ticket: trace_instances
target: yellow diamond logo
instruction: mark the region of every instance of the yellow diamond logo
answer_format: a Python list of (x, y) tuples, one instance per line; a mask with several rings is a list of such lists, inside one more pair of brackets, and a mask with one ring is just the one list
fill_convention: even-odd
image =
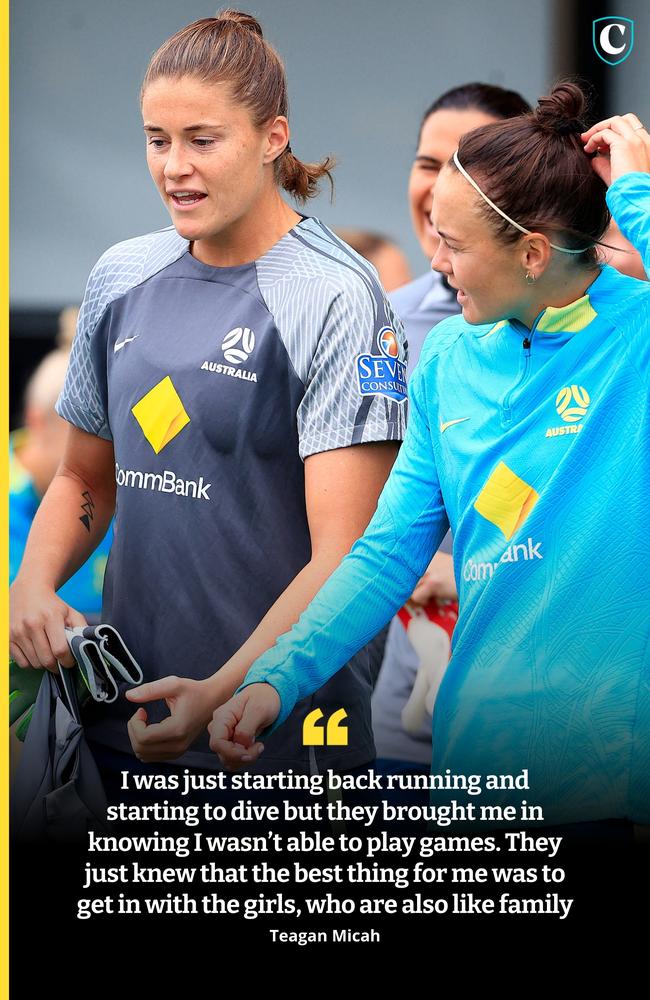
[(474, 506), (478, 513), (499, 528), (506, 539), (510, 539), (515, 532), (524, 522), (539, 499), (539, 495), (532, 487), (519, 477), (505, 464), (505, 463), (500, 462), (492, 473), (475, 501)]
[(169, 376), (167, 376), (149, 391), (132, 409), (133, 414), (156, 454), (157, 454), (191, 421)]

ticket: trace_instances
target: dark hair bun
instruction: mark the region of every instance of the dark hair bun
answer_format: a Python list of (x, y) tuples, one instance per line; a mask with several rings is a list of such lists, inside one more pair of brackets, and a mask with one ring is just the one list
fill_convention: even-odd
[(582, 88), (573, 82), (565, 81), (556, 85), (548, 96), (540, 97), (537, 108), (533, 112), (533, 120), (536, 126), (543, 132), (564, 135), (579, 133), (587, 129), (585, 118), (587, 107), (587, 98)]
[(263, 31), (259, 22), (250, 14), (232, 9), (225, 9), (217, 14), (217, 19), (221, 21), (230, 21), (235, 23), (250, 30), (261, 38), (263, 37)]

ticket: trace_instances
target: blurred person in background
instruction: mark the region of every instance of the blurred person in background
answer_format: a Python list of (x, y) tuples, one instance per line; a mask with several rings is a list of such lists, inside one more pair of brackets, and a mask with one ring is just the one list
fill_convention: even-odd
[(361, 229), (336, 227), (336, 233), (349, 245), (376, 268), (381, 283), (385, 290), (389, 293), (409, 282), (412, 277), (411, 270), (406, 256), (397, 243), (393, 240), (383, 235)]
[[(408, 183), (408, 197), (412, 226), (427, 262), (431, 261), (438, 247), (438, 239), (430, 220), (434, 188), (441, 169), (457, 147), (461, 136), (480, 126), (519, 115), (531, 110), (529, 105), (518, 92), (483, 83), (473, 82), (450, 89), (435, 100), (426, 111), (421, 122), (416, 152)], [(392, 294), (391, 301), (404, 323), (409, 343), (409, 372), (415, 369), (426, 334), (441, 320), (459, 311), (455, 298), (444, 277), (429, 267), (423, 275)]]
[[(23, 427), (12, 432), (9, 438), (9, 582), (12, 583), (19, 569), (31, 526), (42, 499), (57, 471), (64, 453), (68, 424), (55, 412), (55, 404), (62, 388), (69, 360), (69, 346), (74, 336), (74, 322), (78, 310), (72, 307), (62, 313), (67, 318), (59, 327), (68, 327), (68, 334), (63, 343), (68, 345), (51, 352), (45, 356), (31, 376), (25, 390), (23, 404)], [(103, 580), (112, 538), (112, 527), (89, 558), (58, 591), (58, 597), (78, 608), (86, 620), (97, 624), (101, 614)], [(10, 762), (12, 778), (22, 750), (22, 743), (15, 735), (20, 723), (19, 718), (10, 729)]]
[[(58, 349), (46, 355), (28, 382), (24, 398), (24, 427), (10, 434), (9, 515), (10, 561), (9, 574), (11, 583), (18, 572), (31, 526), (42, 499), (58, 469), (64, 454), (68, 428), (68, 423), (55, 412), (55, 404), (63, 386), (69, 359), (68, 350)], [(103, 578), (111, 543), (112, 532), (110, 528), (95, 550), (78, 570), (58, 591), (59, 597), (77, 608), (89, 619), (98, 621), (101, 611)]]
[(75, 336), (79, 314), (79, 306), (66, 306), (59, 315), (58, 330), (56, 341), (58, 347), (65, 350), (70, 350)]
[[(413, 769), (428, 773), (431, 757), (431, 698), (435, 696), (435, 679), (449, 655), (449, 641), (457, 616), (457, 592), (451, 553), (452, 539), (448, 533), (408, 604), (390, 625), (383, 662), (372, 702), (374, 732), (378, 756), (377, 769), (389, 771)], [(428, 263), (435, 256), (439, 241), (430, 219), (434, 189), (440, 170), (456, 149), (462, 135), (480, 126), (519, 115), (530, 110), (528, 103), (516, 92), (480, 82), (472, 82), (451, 89), (436, 99), (425, 112), (420, 127), (416, 153), (409, 178), (408, 196), (413, 229)], [(426, 336), (440, 321), (460, 311), (455, 292), (448, 284), (444, 274), (429, 268), (427, 272), (391, 295), (391, 302), (404, 324), (409, 350), (407, 378), (414, 372)]]

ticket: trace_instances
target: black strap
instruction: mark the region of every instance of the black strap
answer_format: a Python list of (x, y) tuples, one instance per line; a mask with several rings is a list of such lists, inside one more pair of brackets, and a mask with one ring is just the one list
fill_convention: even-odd
[(75, 669), (67, 668), (59, 664), (59, 671), (58, 675), (53, 675), (54, 682), (58, 682), (57, 686), (61, 699), (76, 722), (81, 726), (81, 715), (79, 702), (76, 689), (75, 678)]

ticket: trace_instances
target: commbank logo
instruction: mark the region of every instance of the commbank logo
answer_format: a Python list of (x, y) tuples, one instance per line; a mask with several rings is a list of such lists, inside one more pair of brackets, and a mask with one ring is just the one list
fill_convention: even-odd
[(535, 542), (530, 536), (525, 543), (511, 544), (497, 561), (476, 561), (470, 557), (463, 567), (463, 579), (468, 582), (484, 581), (491, 579), (499, 565), (516, 563), (522, 561), (543, 560), (544, 557), (541, 550), (542, 542)]
[(191, 420), (187, 413), (170, 377), (166, 376), (142, 397), (132, 408), (132, 413), (142, 429), (144, 435), (156, 454), (160, 453), (172, 439), (176, 437)]
[(608, 16), (595, 19), (592, 23), (592, 40), (594, 49), (599, 58), (609, 65), (614, 66), (618, 65), (628, 58), (634, 48), (634, 23), (633, 19), (617, 16)]
[(539, 499), (539, 495), (533, 487), (515, 474), (504, 462), (499, 462), (489, 477), (474, 503), (474, 507), (480, 515), (498, 527), (506, 539), (510, 539), (523, 524)]
[(201, 500), (210, 500), (209, 490), (212, 484), (205, 481), (202, 476), (194, 480), (186, 480), (181, 478), (172, 470), (165, 469), (158, 472), (146, 472), (141, 470), (125, 469), (115, 462), (115, 478), (118, 486), (127, 488), (165, 493)]
[(239, 365), (246, 361), (255, 348), (255, 335), (253, 331), (248, 328), (237, 327), (228, 332), (224, 338), (221, 346), (225, 359), (232, 364)]
[[(497, 527), (508, 541), (524, 523), (539, 499), (539, 494), (531, 485), (517, 475), (503, 462), (499, 462), (489, 477), (474, 503), (474, 507), (480, 515)], [(499, 565), (516, 563), (523, 561), (542, 560), (541, 542), (535, 542), (531, 536), (524, 543), (511, 543), (498, 560), (477, 561), (470, 557), (465, 563), (462, 572), (464, 581), (483, 581), (491, 579)]]

